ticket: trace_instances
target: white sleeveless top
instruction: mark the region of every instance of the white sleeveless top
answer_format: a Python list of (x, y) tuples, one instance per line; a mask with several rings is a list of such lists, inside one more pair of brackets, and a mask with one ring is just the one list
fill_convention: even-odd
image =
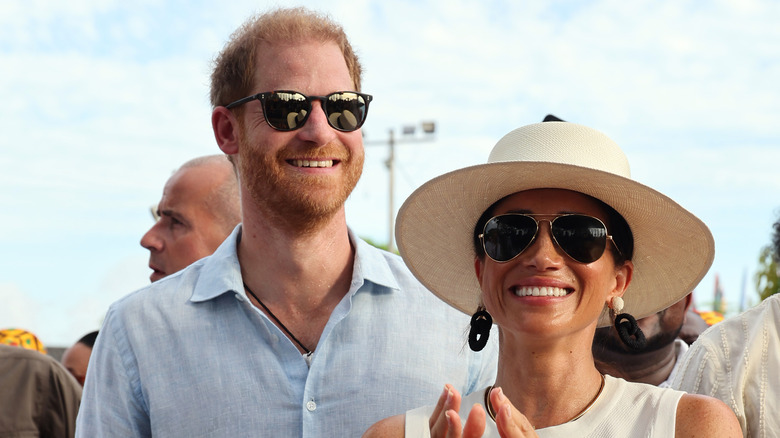
[[(675, 433), (676, 412), (678, 403), (684, 392), (646, 384), (629, 382), (605, 374), (605, 385), (602, 392), (589, 411), (575, 421), (536, 430), (540, 438), (604, 437), (673, 437)], [(427, 406), (408, 411), (406, 415), (405, 436), (409, 438), (430, 438), (428, 421), (435, 406)], [(478, 404), (483, 406), (485, 389), (473, 393), (462, 400), (459, 414), (463, 425), (473, 405)], [(488, 415), (484, 437), (499, 437), (495, 422)]]

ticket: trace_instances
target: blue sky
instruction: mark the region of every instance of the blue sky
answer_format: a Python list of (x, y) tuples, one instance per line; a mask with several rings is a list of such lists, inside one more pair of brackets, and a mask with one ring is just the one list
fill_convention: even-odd
[[(780, 212), (780, 179), (775, 168), (780, 161), (780, 90), (776, 82), (780, 72), (780, 4), (769, 1), (641, 1), (537, 2), (444, 0), (438, 1), (306, 1), (307, 6), (329, 13), (344, 25), (365, 66), (363, 90), (375, 96), (364, 130), (367, 146), (364, 176), (347, 204), (348, 223), (360, 235), (379, 242), (388, 240), (388, 173), (386, 168), (388, 131), (432, 119), (438, 124), (435, 141), (399, 143), (396, 148), (395, 209), (417, 186), (444, 172), (485, 161), (493, 144), (511, 129), (541, 120), (548, 113), (604, 131), (622, 146), (630, 161), (634, 178), (670, 196), (709, 224), (716, 241), (715, 263), (694, 294), (701, 309), (708, 307), (717, 274), (733, 311), (737, 309), (742, 285), (755, 303), (753, 277), (760, 248), (769, 242), (772, 224)], [(210, 127), (208, 93), (210, 61), (236, 27), (249, 15), (277, 5), (262, 1), (68, 1), (0, 1), (0, 130), (0, 204), (0, 327), (21, 326), (37, 333), (47, 345), (67, 345), (98, 326), (109, 303), (148, 283), (147, 253), (137, 242), (152, 223), (148, 208), (159, 200), (163, 184), (177, 166), (194, 156), (218, 153)]]

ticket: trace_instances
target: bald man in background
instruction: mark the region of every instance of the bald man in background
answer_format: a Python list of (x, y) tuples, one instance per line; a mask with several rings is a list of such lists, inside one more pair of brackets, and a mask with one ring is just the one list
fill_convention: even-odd
[(150, 251), (149, 267), (153, 270), (149, 280), (154, 282), (186, 267), (196, 261), (213, 253), (241, 221), (241, 212), (237, 177), (233, 167), (224, 154), (194, 158), (182, 165), (169, 179), (165, 185), (162, 197), (154, 214), (157, 221), (141, 239), (140, 244)]

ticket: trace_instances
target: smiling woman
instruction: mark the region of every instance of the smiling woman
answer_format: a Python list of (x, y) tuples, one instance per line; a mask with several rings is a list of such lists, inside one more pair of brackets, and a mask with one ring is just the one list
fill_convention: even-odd
[(595, 366), (591, 348), (596, 327), (615, 324), (624, 342), (640, 349), (643, 338), (634, 318), (651, 314), (682, 298), (700, 281), (713, 261), (714, 247), (711, 234), (704, 223), (668, 197), (631, 179), (627, 160), (619, 147), (602, 132), (567, 122), (549, 122), (522, 127), (505, 135), (493, 149), (487, 164), (460, 169), (431, 180), (413, 193), (400, 210), (397, 230), (399, 251), (412, 271), (436, 296), (473, 317), (469, 345), (478, 350), (489, 335), (491, 320), (498, 326), (500, 355), (496, 384), (462, 397), (448, 384), (436, 405), (420, 408), (376, 424), (365, 436), (490, 436), (592, 437), (601, 436), (644, 436), (649, 429), (657, 436), (740, 436), (738, 422), (727, 406), (718, 400), (626, 381), (599, 373)]

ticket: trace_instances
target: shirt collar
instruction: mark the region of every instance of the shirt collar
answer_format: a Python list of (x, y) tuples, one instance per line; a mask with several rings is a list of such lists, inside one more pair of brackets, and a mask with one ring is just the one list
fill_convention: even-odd
[[(241, 271), (237, 255), (237, 248), (242, 231), (242, 225), (238, 224), (230, 235), (217, 249), (213, 254), (204, 260), (202, 268), (191, 297), (192, 302), (208, 301), (226, 293), (235, 293), (245, 296)], [(389, 262), (390, 255), (372, 246), (363, 240), (355, 236), (352, 230), (348, 229), (349, 237), (356, 250), (351, 286), (349, 294), (353, 294), (367, 281), (390, 289), (399, 290), (400, 288)]]
[(353, 268), (352, 285), (353, 290), (360, 286), (366, 281), (391, 289), (400, 290), (397, 279), (390, 265), (389, 261), (392, 255), (373, 246), (361, 239), (356, 237), (351, 229), (349, 229), (349, 237), (356, 249), (356, 254)]
[(239, 223), (227, 239), (222, 243), (212, 255), (206, 258), (193, 290), (191, 301), (196, 302), (207, 301), (229, 292), (238, 293), (243, 296), (243, 281), (237, 255), (237, 248), (243, 227)]

